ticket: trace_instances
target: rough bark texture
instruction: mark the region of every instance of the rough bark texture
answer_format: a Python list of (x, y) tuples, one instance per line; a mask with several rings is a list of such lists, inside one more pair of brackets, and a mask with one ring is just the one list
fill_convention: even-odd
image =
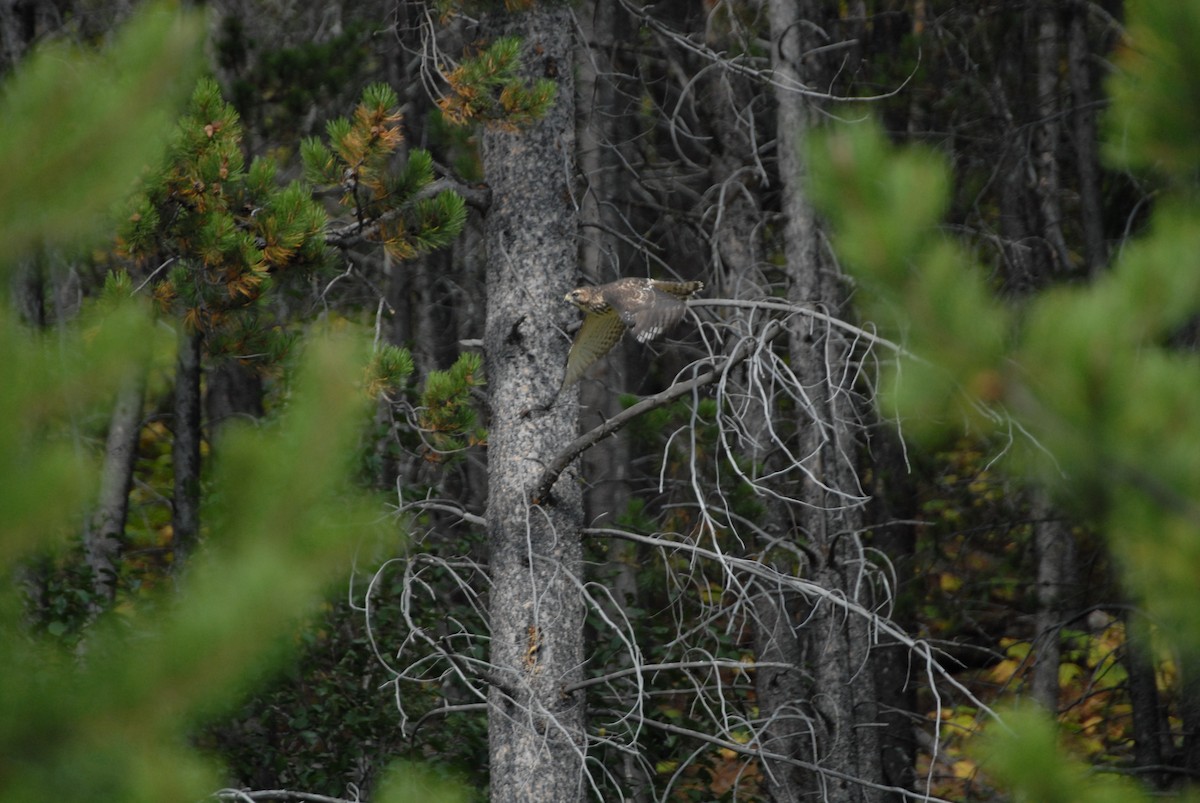
[(186, 558), (194, 549), (199, 533), (201, 413), (201, 392), (200, 388), (202, 335), (190, 332), (182, 332), (180, 338), (176, 369), (173, 427), (173, 465), (174, 471), (173, 530), (174, 564), (177, 569), (186, 563)]
[(542, 506), (531, 506), (528, 492), (548, 460), (575, 435), (575, 391), (566, 392), (548, 409), (542, 408), (558, 391), (569, 344), (563, 333), (571, 310), (562, 300), (575, 278), (577, 220), (569, 185), (574, 159), (574, 119), (570, 14), (566, 9), (538, 10), (494, 20), (492, 34), (518, 34), (524, 43), (530, 77), (552, 77), (559, 86), (553, 109), (534, 126), (518, 131), (492, 127), (482, 136), (482, 160), (494, 201), (486, 219), (487, 264), (486, 370), (492, 417), (488, 437), (489, 487), (487, 514), (491, 587), (489, 606), (493, 684), (489, 699), (491, 797), (498, 801), (567, 801), (583, 799), (585, 745), (583, 695), (564, 693), (564, 688), (582, 678), (584, 610), (580, 595), (582, 507), (574, 471), (563, 474)]
[(97, 614), (111, 603), (115, 593), (116, 565), (126, 524), (129, 492), (131, 487), (143, 407), (144, 381), (139, 372), (126, 380), (118, 390), (107, 436), (100, 491), (90, 525), (84, 535), (84, 553), (91, 572), (94, 598), (88, 606)]

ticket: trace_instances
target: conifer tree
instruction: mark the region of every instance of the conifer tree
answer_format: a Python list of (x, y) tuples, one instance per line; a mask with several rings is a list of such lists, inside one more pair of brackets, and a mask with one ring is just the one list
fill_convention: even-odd
[[(449, 244), (461, 231), (465, 217), (464, 199), (449, 189), (428, 193), (434, 175), (429, 153), (414, 149), (404, 161), (397, 158), (402, 139), (396, 94), (382, 83), (367, 87), (352, 117), (332, 120), (327, 126), (329, 145), (310, 138), (301, 147), (307, 180), (341, 188), (340, 203), (353, 219), (332, 227), (310, 184), (296, 180), (281, 187), (275, 162), (259, 156), (246, 165), (239, 118), (215, 82), (207, 78), (198, 84), (162, 165), (147, 178), (120, 230), (119, 252), (128, 258), (133, 272), (149, 285), (161, 311), (179, 318), (182, 329), (176, 376), (174, 430), (174, 545), (177, 561), (190, 551), (199, 535), (200, 373), (204, 356), (256, 359), (268, 366), (282, 358), (295, 335), (272, 313), (272, 289), (291, 279), (333, 267), (335, 246), (348, 256), (359, 245), (380, 244), (393, 259), (405, 260)], [(373, 364), (371, 381), (395, 387), (411, 372), (411, 361), (403, 350), (381, 344)]]
[(131, 259), (133, 272), (153, 283), (153, 295), (162, 310), (177, 315), (188, 331), (204, 335), (209, 353), (251, 354), (264, 352), (277, 359), (287, 345), (263, 320), (261, 300), (286, 271), (320, 268), (327, 260), (324, 237), (325, 213), (299, 181), (279, 187), (275, 162), (260, 157), (245, 165), (241, 126), (234, 108), (223, 100), (219, 86), (207, 78), (196, 87), (188, 112), (180, 121), (164, 164), (148, 178), (120, 231), (119, 249)]

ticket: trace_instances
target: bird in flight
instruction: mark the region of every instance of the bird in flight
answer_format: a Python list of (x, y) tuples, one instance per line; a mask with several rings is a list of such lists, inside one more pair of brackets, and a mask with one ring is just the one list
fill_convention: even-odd
[(703, 289), (703, 283), (698, 281), (676, 282), (630, 277), (597, 286), (578, 287), (566, 295), (565, 299), (585, 312), (586, 316), (577, 334), (569, 354), (563, 386), (568, 386), (580, 379), (586, 369), (606, 354), (628, 328), (639, 343), (646, 343), (661, 336), (681, 320), (686, 310), (685, 301)]

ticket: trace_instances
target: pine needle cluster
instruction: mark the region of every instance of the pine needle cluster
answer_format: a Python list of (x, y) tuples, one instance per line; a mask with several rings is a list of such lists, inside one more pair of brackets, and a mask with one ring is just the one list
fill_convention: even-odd
[(357, 222), (351, 234), (379, 242), (396, 259), (407, 260), (450, 244), (460, 234), (466, 219), (465, 201), (453, 191), (430, 192), (435, 179), (431, 154), (421, 149), (412, 149), (403, 160), (399, 156), (403, 142), (402, 121), (395, 92), (385, 84), (368, 85), (351, 118), (335, 118), (326, 125), (327, 144), (316, 138), (306, 138), (300, 146), (306, 179), (319, 187), (341, 187), (340, 204), (352, 212)]
[(528, 125), (543, 116), (555, 99), (556, 85), (550, 78), (543, 78), (528, 82), (519, 75), (520, 65), (521, 40), (515, 37), (501, 37), (474, 57), (466, 59), (450, 72), (442, 74), (450, 88), (450, 93), (439, 99), (438, 105), (447, 120), (458, 125), (479, 121), (513, 127)]
[(471, 390), (484, 384), (481, 355), (473, 352), (462, 353), (449, 370), (429, 372), (422, 396), (419, 420), (428, 448), (426, 459), (439, 463), (447, 455), (483, 441), (485, 434), (477, 424), (477, 415), (471, 403)]

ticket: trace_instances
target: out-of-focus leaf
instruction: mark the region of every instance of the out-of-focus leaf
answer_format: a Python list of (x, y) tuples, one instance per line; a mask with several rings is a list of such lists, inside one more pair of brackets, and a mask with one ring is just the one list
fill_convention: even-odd
[(198, 57), (203, 27), (201, 16), (154, 5), (135, 16), (102, 54), (84, 54), (59, 45), (40, 48), (16, 69), (0, 94), (0, 205), (0, 240), (6, 247), (3, 261), (44, 239), (65, 243), (96, 232), (106, 212), (132, 189), (140, 169), (158, 158), (179, 108), (186, 97), (200, 63)]

